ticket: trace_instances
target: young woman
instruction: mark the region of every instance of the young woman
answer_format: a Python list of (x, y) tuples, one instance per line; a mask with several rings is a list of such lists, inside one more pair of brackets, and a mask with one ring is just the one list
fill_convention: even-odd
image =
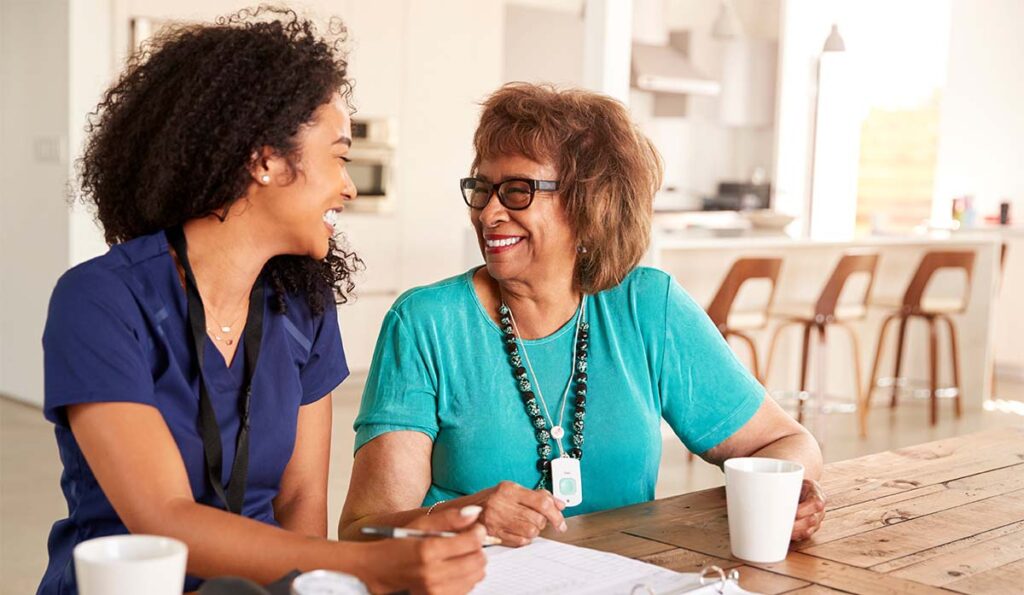
[(357, 193), (345, 167), (351, 137), (345, 60), (336, 49), (339, 38), (319, 36), (312, 24), (290, 12), (260, 10), (220, 20), (217, 25), (178, 28), (161, 36), (130, 64), (99, 105), (81, 166), (82, 186), (112, 247), (108, 253), (67, 271), (54, 289), (44, 336), (46, 385), (45, 414), (55, 425), (69, 515), (54, 525), (49, 538), (50, 561), (38, 593), (75, 594), (73, 546), (90, 538), (132, 532), (164, 535), (183, 540), (189, 547), (187, 591), (195, 590), (203, 577), (235, 574), (266, 584), (293, 569), (334, 568), (360, 577), (375, 591), (467, 591), (483, 577), (482, 527), (472, 527), (480, 510), (472, 506), (415, 526), (464, 531), (456, 538), (345, 543), (327, 541), (327, 487), (332, 390), (348, 375), (335, 308), (352, 288), (351, 274), (361, 261), (338, 244), (332, 224)]

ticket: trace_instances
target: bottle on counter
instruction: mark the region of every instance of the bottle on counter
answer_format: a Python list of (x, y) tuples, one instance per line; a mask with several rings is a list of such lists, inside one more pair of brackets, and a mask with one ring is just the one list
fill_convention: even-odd
[(963, 218), (961, 224), (961, 228), (971, 228), (975, 226), (977, 216), (977, 212), (974, 206), (973, 195), (969, 195), (964, 197), (965, 206), (964, 204)]
[(963, 220), (963, 215), (965, 208), (965, 197), (954, 197), (952, 201), (952, 207), (951, 216), (953, 221), (962, 224)]

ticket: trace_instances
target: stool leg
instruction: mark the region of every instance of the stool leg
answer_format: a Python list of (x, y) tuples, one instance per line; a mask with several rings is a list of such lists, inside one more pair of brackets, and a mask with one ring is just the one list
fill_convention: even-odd
[(860, 423), (863, 428), (866, 428), (866, 419), (870, 406), (871, 397), (877, 382), (878, 369), (882, 354), (882, 352), (890, 323), (894, 321), (898, 315), (893, 314), (886, 317), (883, 322), (880, 331), (874, 359), (872, 366), (869, 382), (861, 399), (863, 404), (862, 409), (858, 412), (861, 418)]
[(866, 428), (865, 424), (866, 420), (864, 416), (860, 415), (860, 412), (863, 407), (863, 390), (861, 377), (862, 371), (859, 344), (856, 333), (852, 327), (845, 323), (839, 322), (838, 324), (844, 328), (849, 334), (851, 342), (851, 348), (853, 356), (858, 418), (859, 434), (861, 438), (866, 437)]
[(937, 394), (938, 386), (938, 348), (937, 327), (933, 316), (926, 317), (929, 328), (929, 367), (930, 389), (930, 424), (934, 427), (937, 423), (937, 412), (938, 398)]
[(756, 347), (751, 337), (750, 337), (744, 333), (734, 331), (731, 334), (743, 340), (748, 346), (750, 351), (752, 368), (753, 374), (758, 381), (763, 385), (764, 381), (761, 375)]
[(818, 345), (816, 349), (816, 369), (818, 392), (815, 399), (814, 408), (817, 417), (815, 421), (819, 445), (823, 448), (827, 441), (828, 428), (827, 411), (827, 368), (828, 354), (827, 345), (827, 324), (815, 325), (818, 332)]
[(794, 321), (786, 321), (779, 324), (772, 335), (769, 345), (766, 364), (763, 370), (764, 383), (766, 384), (768, 376), (772, 368), (772, 364), (778, 339), (783, 329), (798, 323)]
[(893, 378), (893, 382), (890, 407), (894, 409), (897, 405), (898, 389), (899, 389), (898, 382), (900, 378), (906, 331), (907, 324), (910, 318), (903, 315), (900, 319), (897, 342), (895, 364)]
[(797, 422), (803, 424), (804, 401), (803, 396), (806, 391), (806, 382), (807, 382), (810, 341), (813, 325), (805, 322), (802, 343), (801, 362), (799, 391), (797, 401)]
[(955, 416), (959, 419), (962, 415), (961, 386), (960, 379), (960, 371), (958, 353), (958, 340), (954, 323), (950, 317), (946, 316), (941, 317), (947, 324), (949, 331), (951, 357), (953, 368), (953, 377), (956, 393), (954, 402), (955, 412)]

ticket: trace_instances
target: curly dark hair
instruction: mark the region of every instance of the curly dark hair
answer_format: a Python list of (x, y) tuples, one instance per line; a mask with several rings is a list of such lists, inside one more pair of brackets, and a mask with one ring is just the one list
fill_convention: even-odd
[[(338, 19), (332, 19), (327, 36), (319, 34), (314, 24), (288, 9), (264, 5), (217, 19), (216, 24), (176, 26), (164, 30), (130, 59), (124, 72), (90, 115), (87, 130), (90, 136), (78, 165), (83, 201), (92, 206), (109, 245), (182, 224), (191, 219), (218, 213), (243, 196), (251, 181), (251, 155), (265, 146), (284, 156), (294, 176), (298, 149), (296, 136), (301, 126), (311, 122), (315, 110), (339, 92), (351, 109), (352, 87), (342, 46), (347, 32)], [(332, 238), (328, 255), (321, 262), (306, 256), (281, 255), (272, 259), (265, 268), (277, 299), (272, 304), (277, 313), (285, 310), (284, 293), (304, 294), (314, 314), (322, 313), (329, 300), (344, 304), (354, 288), (353, 274), (364, 266), (360, 258)]]

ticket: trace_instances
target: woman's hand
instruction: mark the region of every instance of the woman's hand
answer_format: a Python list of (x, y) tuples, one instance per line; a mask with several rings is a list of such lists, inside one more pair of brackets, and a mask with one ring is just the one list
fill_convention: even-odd
[(409, 527), (432, 531), (460, 531), (457, 537), (390, 539), (365, 544), (366, 549), (365, 570), (359, 575), (373, 593), (384, 592), (408, 591), (414, 594), (467, 594), (484, 576), (486, 559), (481, 547), (486, 535), (484, 527), (474, 524), (482, 510), (474, 505), (461, 508), (443, 511), (417, 520)]
[(819, 483), (810, 479), (804, 479), (801, 489), (800, 500), (791, 536), (792, 541), (802, 541), (811, 537), (820, 527), (825, 515), (826, 496)]
[(548, 490), (531, 490), (513, 482), (504, 481), (493, 487), (479, 492), (470, 500), (484, 508), (481, 520), (490, 535), (500, 538), (503, 545), (518, 547), (529, 543), (549, 524), (561, 532), (566, 530), (565, 521), (561, 511), (565, 508), (564, 503), (555, 499)]

